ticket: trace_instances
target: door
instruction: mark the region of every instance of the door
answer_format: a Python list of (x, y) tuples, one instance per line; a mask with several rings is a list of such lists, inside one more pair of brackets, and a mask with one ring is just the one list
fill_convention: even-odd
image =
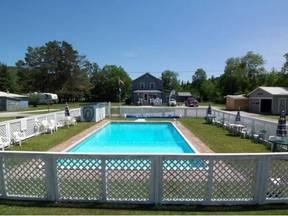
[(261, 99), (260, 112), (265, 113), (271, 113), (272, 109), (272, 99)]

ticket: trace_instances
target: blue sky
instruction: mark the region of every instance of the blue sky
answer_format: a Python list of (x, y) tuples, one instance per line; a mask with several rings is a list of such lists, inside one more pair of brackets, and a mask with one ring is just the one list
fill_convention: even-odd
[(42, 1), (38, 0), (2, 0), (0, 18), (1, 27), (0, 42), (0, 61), (12, 66), (17, 60), (22, 59), (28, 46), (39, 46), (50, 40), (65, 40), (73, 44), (80, 54), (85, 54), (89, 60), (96, 62), (101, 66), (108, 64), (121, 65), (134, 78), (145, 72), (151, 72), (158, 76), (163, 70), (168, 69), (179, 71), (180, 79), (191, 80), (192, 73), (199, 67), (205, 68), (209, 76), (217, 76), (223, 73), (226, 58), (240, 56), (251, 50), (263, 55), (266, 61), (266, 69), (274, 67), (280, 69), (284, 61), (283, 54), (288, 52), (288, 0), (157, 0), (57, 0)]

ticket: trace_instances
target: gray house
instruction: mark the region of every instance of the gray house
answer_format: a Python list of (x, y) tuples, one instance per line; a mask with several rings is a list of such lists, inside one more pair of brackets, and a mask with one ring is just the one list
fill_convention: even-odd
[(149, 104), (154, 105), (158, 105), (162, 104), (163, 89), (163, 85), (162, 80), (159, 79), (148, 73), (145, 73), (145, 74), (132, 81), (132, 103), (134, 104), (143, 105), (147, 105)]
[(258, 87), (247, 95), (249, 98), (249, 110), (250, 112), (259, 113), (264, 113), (279, 114), (283, 109), (287, 114), (288, 112), (288, 88), (282, 87)]
[(15, 94), (5, 92), (1, 92), (0, 90), (0, 111), (13, 111), (18, 110), (22, 108), (28, 108), (28, 96)]

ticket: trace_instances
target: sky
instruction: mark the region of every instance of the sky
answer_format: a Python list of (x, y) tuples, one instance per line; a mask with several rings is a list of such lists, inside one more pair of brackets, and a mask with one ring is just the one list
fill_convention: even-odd
[(225, 62), (229, 57), (236, 57), (245, 55), (249, 50), (262, 54), (266, 62), (265, 66), (268, 70), (274, 67), (279, 70), (284, 62), (283, 55), (288, 52), (288, 0), (51, 0), (47, 1), (37, 0), (1, 0), (0, 5), (1, 10), (0, 17), (1, 32), (0, 37), (0, 62), (13, 66), (17, 60), (23, 59), (28, 46), (40, 46), (51, 40), (64, 40), (72, 44), (79, 53), (86, 56), (89, 60), (97, 63), (102, 67), (106, 64), (112, 64), (121, 65), (133, 79), (146, 72), (150, 72), (156, 76), (160, 76), (161, 72), (168, 69), (178, 72), (180, 80), (190, 80), (196, 68), (204, 68), (209, 76), (218, 76), (223, 73)]

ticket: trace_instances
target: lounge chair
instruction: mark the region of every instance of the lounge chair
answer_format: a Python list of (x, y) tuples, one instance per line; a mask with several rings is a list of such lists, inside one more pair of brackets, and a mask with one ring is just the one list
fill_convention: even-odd
[(264, 130), (260, 130), (258, 134), (254, 133), (256, 134), (252, 134), (254, 135), (252, 136), (256, 143), (260, 143), (264, 141), (265, 140), (265, 136), (267, 132), (267, 131), (263, 129)]
[(10, 143), (8, 138), (6, 137), (0, 137), (0, 148), (3, 152), (5, 148), (10, 146)]
[(55, 126), (50, 123), (46, 120), (43, 120), (41, 123), (40, 129), (42, 133), (50, 133), (52, 134), (55, 130)]
[(64, 120), (64, 125), (68, 127), (72, 125), (76, 125), (77, 123), (76, 119), (75, 118), (70, 116), (66, 116)]
[(54, 120), (53, 119), (49, 121), (50, 127), (53, 132), (56, 132), (60, 126), (60, 124), (59, 124)]
[(248, 138), (252, 136), (252, 130), (251, 129), (243, 128), (240, 132), (240, 136), (244, 138)]
[(13, 143), (18, 143), (20, 147), (22, 145), (22, 141), (24, 140), (26, 136), (24, 132), (16, 131), (14, 132), (13, 133), (13, 139), (12, 137)]

